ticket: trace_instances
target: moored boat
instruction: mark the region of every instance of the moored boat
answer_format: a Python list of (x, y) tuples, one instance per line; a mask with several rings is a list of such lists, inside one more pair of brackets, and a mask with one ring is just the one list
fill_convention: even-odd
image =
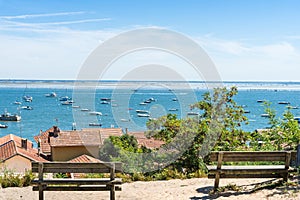
[(8, 126), (4, 124), (0, 124), (0, 128), (8, 128)]
[(0, 121), (19, 121), (21, 120), (21, 116), (20, 116), (16, 114), (11, 114), (7, 112), (3, 113), (5, 114), (1, 114), (0, 119)]

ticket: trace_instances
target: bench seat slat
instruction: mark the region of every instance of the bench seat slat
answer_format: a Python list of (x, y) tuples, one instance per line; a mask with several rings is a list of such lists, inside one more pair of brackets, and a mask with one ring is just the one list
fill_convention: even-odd
[[(113, 180), (111, 180), (108, 178), (94, 179), (96, 178), (86, 179), (75, 179), (65, 178), (63, 179), (43, 179), (42, 183), (45, 184), (59, 184), (63, 185), (68, 184), (87, 185), (111, 185), (122, 184), (122, 179), (118, 178)], [(38, 179), (34, 179), (32, 182), (32, 184), (38, 184), (39, 182), (39, 180)]]
[[(276, 173), (274, 174), (220, 174), (220, 178), (282, 178), (282, 176), (280, 174)], [(214, 179), (216, 176), (216, 174), (208, 174), (208, 178), (210, 179)]]
[[(232, 152), (224, 152), (223, 158), (222, 161), (225, 162), (233, 162), (252, 161), (252, 162), (259, 161), (285, 161), (286, 153), (287, 152), (258, 152), (250, 151), (246, 152), (234, 151)], [(220, 152), (211, 152), (210, 156), (210, 160), (213, 162), (216, 162), (218, 158), (218, 153)]]
[[(82, 186), (78, 187), (74, 186), (47, 186), (47, 187), (42, 190), (45, 191), (110, 191), (110, 187), (100, 186)], [(37, 186), (33, 186), (33, 191), (39, 191), (39, 187)], [(117, 191), (121, 191), (121, 187), (115, 186), (115, 190)]]

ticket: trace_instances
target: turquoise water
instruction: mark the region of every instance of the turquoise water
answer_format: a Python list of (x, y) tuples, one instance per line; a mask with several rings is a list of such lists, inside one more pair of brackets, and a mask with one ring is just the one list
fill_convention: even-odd
[[(180, 87), (174, 89), (170, 89), (166, 84), (153, 87), (153, 83), (144, 87), (140, 86), (144, 84), (133, 82), (121, 88), (112, 88), (113, 82), (108, 82), (95, 88), (86, 88), (78, 90), (72, 88), (73, 82), (65, 81), (0, 81), (0, 113), (6, 111), (19, 114), (23, 119), (19, 122), (6, 122), (0, 121), (0, 124), (5, 124), (9, 127), (5, 129), (0, 129), (0, 137), (10, 133), (33, 140), (33, 136), (39, 134), (40, 130), (45, 130), (54, 125), (58, 125), (63, 130), (71, 130), (74, 122), (76, 123), (76, 128), (92, 128), (88, 123), (101, 123), (103, 127), (119, 127), (125, 130), (126, 128), (130, 131), (138, 131), (145, 130), (148, 117), (138, 117), (135, 110), (144, 110), (149, 111), (151, 119), (170, 113), (176, 114), (180, 117), (185, 117), (188, 111), (190, 113), (189, 105), (197, 101), (202, 99), (202, 94), (207, 91), (203, 85), (195, 85), (194, 89), (188, 89)], [(242, 83), (226, 83), (236, 85), (240, 89), (238, 95), (234, 98), (239, 104), (244, 106), (250, 113), (245, 114), (249, 119), (249, 125), (244, 125), (243, 129), (250, 131), (260, 128), (268, 127), (268, 119), (261, 117), (264, 112), (264, 107), (256, 100), (267, 100), (273, 103), (271, 107), (275, 109), (279, 117), (286, 108), (286, 104), (277, 104), (281, 101), (289, 101), (291, 106), (296, 106), (300, 105), (300, 84), (292, 83), (263, 83), (259, 82), (251, 83), (244, 82)], [(62, 105), (58, 98), (62, 96), (66, 96), (73, 97), (74, 105), (81, 106), (73, 108), (72, 105)], [(33, 97), (33, 102), (25, 102), (21, 99), (23, 95), (29, 95)], [(92, 111), (102, 112), (101, 116), (90, 115), (88, 111), (81, 111), (81, 109), (88, 109)], [(57, 98), (46, 97), (44, 95), (52, 92), (56, 92)], [(293, 109), (294, 116), (300, 116), (300, 109)], [(108, 98), (112, 101), (104, 104), (100, 98)], [(34, 110), (24, 110), (20, 108), (23, 106), (30, 106)], [(21, 101), (23, 105), (14, 105), (15, 100)], [(149, 103), (142, 105), (139, 103), (152, 99)], [(175, 97), (179, 101), (174, 101)], [(137, 85), (139, 87), (131, 87)]]

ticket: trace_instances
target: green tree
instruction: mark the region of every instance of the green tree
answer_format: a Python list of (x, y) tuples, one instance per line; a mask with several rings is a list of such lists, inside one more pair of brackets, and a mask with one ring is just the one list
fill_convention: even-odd
[[(203, 96), (203, 100), (192, 105), (191, 104), (191, 109), (199, 109), (201, 114), (200, 114), (199, 119), (189, 118), (178, 120), (175, 115), (168, 115), (155, 120), (148, 121), (147, 126), (150, 131), (147, 132), (148, 136), (161, 139), (167, 143), (166, 145), (171, 144), (173, 148), (181, 150), (185, 148), (184, 152), (176, 162), (175, 165), (180, 168), (185, 168), (191, 171), (194, 171), (203, 168), (203, 161), (199, 154), (200, 153), (203, 157), (211, 150), (239, 150), (246, 147), (246, 142), (251, 138), (251, 134), (243, 131), (241, 128), (242, 123), (248, 122), (246, 116), (245, 118), (243, 108), (236, 103), (233, 98), (237, 93), (237, 87), (233, 87), (229, 89), (223, 88), (215, 88), (212, 93), (207, 92)], [(190, 143), (189, 146), (185, 144)]]

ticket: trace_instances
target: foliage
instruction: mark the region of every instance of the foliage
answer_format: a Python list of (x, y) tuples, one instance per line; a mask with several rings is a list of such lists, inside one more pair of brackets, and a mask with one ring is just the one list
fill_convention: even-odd
[(268, 115), (269, 113), (269, 124), (271, 125), (270, 129), (263, 131), (259, 138), (263, 143), (263, 145), (255, 145), (258, 147), (262, 150), (285, 150), (283, 149), (291, 150), (295, 150), (300, 141), (300, 131), (298, 122), (294, 117), (290, 109), (287, 109), (283, 114), (282, 118), (276, 118), (276, 114), (275, 110), (270, 107), (272, 103), (266, 103), (265, 106), (265, 110)]
[(31, 171), (25, 171), (27, 172), (23, 175), (17, 174), (10, 170), (5, 169), (2, 176), (0, 176), (0, 185), (2, 188), (11, 187), (22, 187), (29, 186), (32, 180), (35, 178)]
[(172, 144), (178, 150), (184, 152), (182, 154), (175, 164), (178, 169), (186, 169), (191, 172), (201, 169), (204, 170), (205, 166), (202, 159), (199, 154), (204, 156), (211, 150), (238, 150), (246, 148), (246, 142), (251, 138), (251, 134), (244, 132), (241, 128), (242, 123), (247, 123), (247, 118), (245, 117), (243, 108), (236, 103), (233, 98), (237, 93), (236, 86), (229, 89), (223, 88), (217, 88), (211, 93), (208, 92), (203, 94), (203, 100), (191, 106), (191, 109), (199, 109), (200, 113), (199, 120), (194, 118), (177, 119), (176, 115), (170, 115), (164, 116), (156, 120), (147, 121), (147, 126), (149, 130), (146, 134), (150, 137), (158, 138), (164, 141), (168, 144)]

